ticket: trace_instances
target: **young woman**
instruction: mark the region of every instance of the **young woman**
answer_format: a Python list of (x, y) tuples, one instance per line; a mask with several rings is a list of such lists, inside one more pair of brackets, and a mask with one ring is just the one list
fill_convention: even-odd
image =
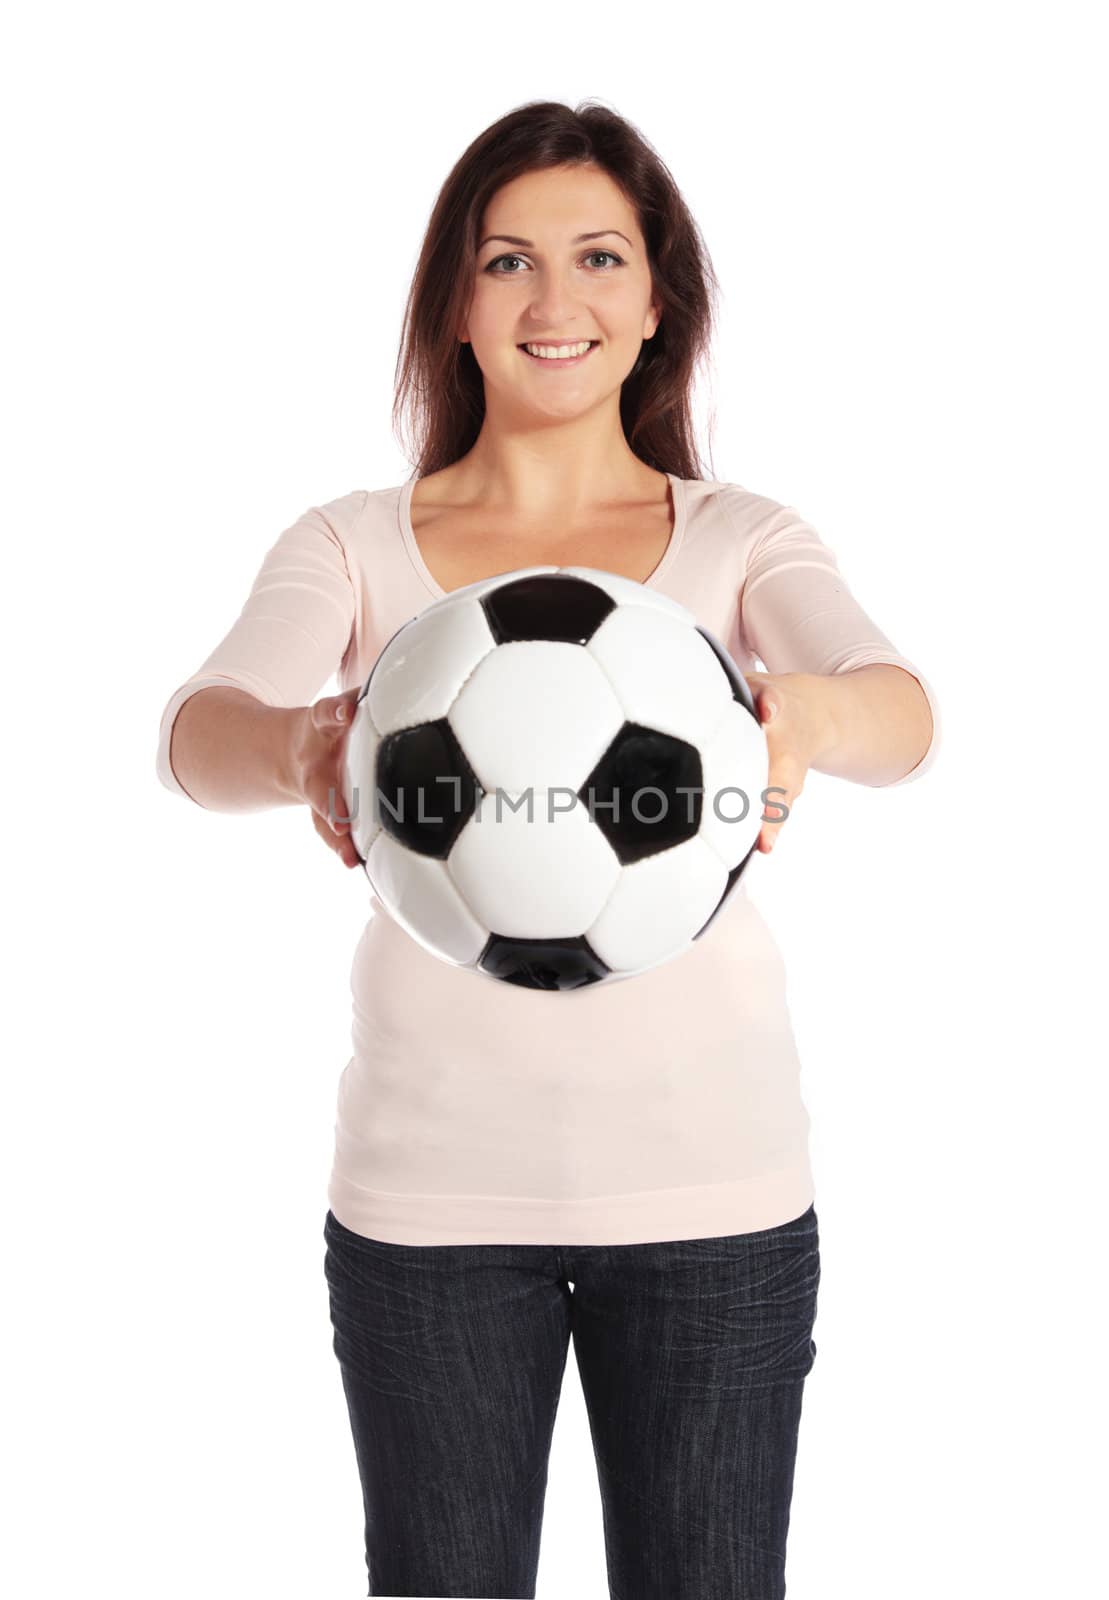
[[(324, 1237), (334, 1339), (362, 1483), (369, 1594), (534, 1596), (551, 1434), (571, 1339), (590, 1416), (613, 1597), (781, 1597), (803, 1384), (814, 1362), (819, 1246), (805, 1112), (779, 950), (746, 890), (754, 860), (719, 917), (686, 954), (630, 981), (554, 994), (485, 981), (429, 957), (375, 901), (352, 965), (353, 1053), (342, 1075)], [(358, 865), (339, 795), (343, 743), (356, 697), (383, 645), (402, 623), (446, 593), (487, 576), (541, 563), (605, 568), (679, 599), (725, 645), (753, 686), (770, 747), (772, 792), (757, 848), (769, 852), (810, 768), (876, 787), (919, 778), (936, 755), (939, 719), (932, 689), (853, 599), (832, 553), (792, 507), (702, 474), (691, 440), (690, 381), (710, 336), (712, 273), (695, 225), (663, 164), (637, 131), (607, 108), (541, 102), (519, 107), (480, 135), (449, 174), (430, 221), (407, 308), (397, 397), (417, 418), (416, 471), (402, 486), (354, 492), (305, 511), (270, 549), (239, 620), (195, 675), (172, 695), (162, 719), (159, 773), (166, 786), (216, 810), (307, 804), (317, 833), (349, 866)], [(314, 699), (334, 672), (342, 692)]]

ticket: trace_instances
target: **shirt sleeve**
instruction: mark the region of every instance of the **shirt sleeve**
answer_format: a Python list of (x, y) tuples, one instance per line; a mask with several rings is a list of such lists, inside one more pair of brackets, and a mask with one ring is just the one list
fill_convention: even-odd
[[(157, 775), (166, 789), (192, 799), (171, 768), (170, 748), (173, 725), (183, 704), (191, 695), (208, 686), (238, 687), (268, 706), (292, 707), (309, 704), (340, 666), (350, 641), (356, 610), (355, 593), (339, 529), (344, 501), (310, 508), (282, 532), (266, 554), (237, 620), (194, 674), (173, 692), (161, 715), (156, 765)], [(346, 497), (351, 502), (364, 500), (364, 493)]]
[(879, 787), (893, 787), (921, 777), (936, 762), (941, 736), (938, 700), (931, 685), (911, 661), (900, 654), (851, 593), (831, 549), (793, 507), (780, 507), (753, 541), (740, 594), (739, 609), (740, 636), (750, 654), (760, 659), (769, 673), (839, 674), (876, 663), (897, 666), (918, 680), (932, 712), (932, 737), (922, 759), (905, 775)]

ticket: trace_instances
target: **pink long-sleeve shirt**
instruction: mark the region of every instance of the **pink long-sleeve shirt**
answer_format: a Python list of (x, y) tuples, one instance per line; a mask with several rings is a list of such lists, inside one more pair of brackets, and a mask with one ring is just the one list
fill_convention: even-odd
[[(815, 1198), (800, 1072), (779, 948), (748, 891), (747, 873), (703, 936), (686, 953), (630, 980), (560, 992), (493, 983), (430, 956), (383, 908), (363, 875), (351, 875), (351, 892), (367, 894), (369, 916), (351, 967), (353, 1052), (340, 1076), (328, 1203), (339, 1222), (362, 1235), (399, 1244), (502, 1243), (633, 1243), (725, 1235), (767, 1228), (798, 1217)], [(336, 674), (339, 691), (363, 684), (384, 644), (409, 619), (444, 595), (420, 555), (409, 514), (414, 475), (399, 487), (353, 492), (305, 511), (268, 550), (239, 618), (194, 675), (174, 691), (162, 714), (156, 771), (165, 787), (190, 799), (169, 764), (172, 724), (185, 699), (207, 685), (235, 686), (271, 706), (309, 705)], [(921, 762), (898, 782), (916, 780), (934, 763), (941, 736), (933, 688), (870, 619), (849, 591), (832, 552), (795, 510), (732, 483), (670, 477), (674, 510), (672, 539), (647, 584), (681, 602), (724, 644), (741, 671), (839, 673), (877, 662), (900, 666), (917, 678), (932, 708), (933, 738)]]

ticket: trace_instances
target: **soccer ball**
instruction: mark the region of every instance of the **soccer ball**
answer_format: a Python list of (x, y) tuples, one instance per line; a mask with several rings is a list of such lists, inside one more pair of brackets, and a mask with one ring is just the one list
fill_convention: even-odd
[(344, 748), (344, 795), (354, 843), (374, 892), (388, 912), (428, 953), (475, 974), (536, 989), (566, 990), (633, 977), (681, 954), (703, 935), (736, 885), (758, 841), (769, 753), (751, 692), (728, 653), (684, 606), (648, 587), (600, 569), (540, 566), (503, 573), (452, 592), (404, 624), (383, 648), (362, 690)]

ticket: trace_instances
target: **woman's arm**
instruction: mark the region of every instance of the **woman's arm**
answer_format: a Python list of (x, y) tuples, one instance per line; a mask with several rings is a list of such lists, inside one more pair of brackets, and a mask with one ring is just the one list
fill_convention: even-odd
[[(832, 550), (792, 507), (779, 507), (752, 537), (739, 599), (740, 641), (773, 675), (803, 687), (804, 710), (815, 724), (806, 740), (814, 769), (875, 787), (915, 781), (933, 766), (941, 743), (940, 715), (936, 693), (912, 661), (900, 653), (854, 596)], [(764, 680), (765, 674), (754, 673), (748, 679)]]
[(293, 746), (302, 709), (265, 705), (243, 690), (211, 685), (192, 694), (179, 709), (171, 730), (169, 760), (174, 776), (190, 797), (204, 808), (224, 812), (250, 812), (304, 801), (294, 782)]
[(739, 600), (739, 634), (746, 651), (770, 670), (744, 674), (755, 695), (770, 754), (770, 770), (759, 850), (771, 851), (811, 769), (879, 788), (918, 779), (933, 764), (941, 741), (936, 693), (910, 660), (901, 654), (854, 597), (832, 551), (792, 507), (779, 507), (751, 537)]
[(199, 669), (172, 694), (161, 716), (156, 768), (163, 786), (216, 811), (252, 811), (304, 800), (294, 779), (297, 742), (311, 721), (311, 703), (327, 679), (339, 667), (353, 639), (356, 599), (342, 536), (355, 524), (368, 497), (360, 490), (322, 507), (311, 507), (283, 532), (266, 554), (237, 620)]
[(886, 664), (872, 664), (841, 673), (814, 677), (810, 691), (821, 705), (826, 734), (813, 766), (815, 770), (866, 785), (881, 786), (898, 783), (921, 763), (933, 742), (934, 721), (929, 701), (918, 679), (902, 667)]

